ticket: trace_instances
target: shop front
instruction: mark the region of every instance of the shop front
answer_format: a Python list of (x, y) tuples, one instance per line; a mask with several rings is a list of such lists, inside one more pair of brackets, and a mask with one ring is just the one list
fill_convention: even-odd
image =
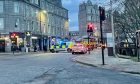
[(33, 34), (31, 38), (32, 44), (33, 49), (36, 47), (38, 51), (47, 51), (48, 43), (48, 36), (46, 36), (42, 35), (44, 36), (40, 35)]

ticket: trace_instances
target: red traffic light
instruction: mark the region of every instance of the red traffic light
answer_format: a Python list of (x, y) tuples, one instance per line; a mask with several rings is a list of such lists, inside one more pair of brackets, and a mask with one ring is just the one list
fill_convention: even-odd
[(94, 25), (92, 24), (94, 23), (88, 23), (87, 28), (87, 32), (93, 32)]
[(93, 30), (94, 26), (92, 23), (88, 23), (88, 28), (92, 29), (90, 28), (92, 28)]
[(88, 27), (93, 28), (93, 25), (91, 24), (88, 25), (90, 26)]
[(11, 35), (15, 37), (17, 35), (14, 33)]
[(10, 32), (10, 36), (11, 38), (15, 38), (17, 35), (17, 33), (15, 32)]

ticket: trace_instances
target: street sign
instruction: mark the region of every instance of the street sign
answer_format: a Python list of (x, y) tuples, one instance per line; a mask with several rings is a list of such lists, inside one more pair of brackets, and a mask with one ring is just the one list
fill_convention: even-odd
[(113, 42), (112, 33), (107, 33), (107, 47), (113, 47)]

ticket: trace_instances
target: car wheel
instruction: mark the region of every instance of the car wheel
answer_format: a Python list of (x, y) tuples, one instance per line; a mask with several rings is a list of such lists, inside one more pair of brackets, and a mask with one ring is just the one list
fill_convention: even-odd
[(59, 53), (59, 51), (56, 51), (56, 53)]
[(54, 49), (53, 49), (49, 51), (52, 53), (55, 53)]
[(67, 52), (71, 52), (72, 50), (68, 48), (67, 51)]

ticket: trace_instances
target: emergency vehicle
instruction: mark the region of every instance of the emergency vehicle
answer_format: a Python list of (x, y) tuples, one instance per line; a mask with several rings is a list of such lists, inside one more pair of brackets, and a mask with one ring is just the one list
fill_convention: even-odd
[(50, 40), (50, 52), (55, 53), (53, 52), (66, 51), (70, 52), (72, 48), (72, 41), (71, 43), (68, 39), (64, 38), (58, 37), (53, 36), (55, 37), (51, 37)]
[(89, 40), (89, 44), (88, 41), (88, 37), (82, 37), (80, 43), (85, 45), (89, 50), (94, 50), (92, 49), (97, 48), (97, 42), (94, 37), (90, 37)]

